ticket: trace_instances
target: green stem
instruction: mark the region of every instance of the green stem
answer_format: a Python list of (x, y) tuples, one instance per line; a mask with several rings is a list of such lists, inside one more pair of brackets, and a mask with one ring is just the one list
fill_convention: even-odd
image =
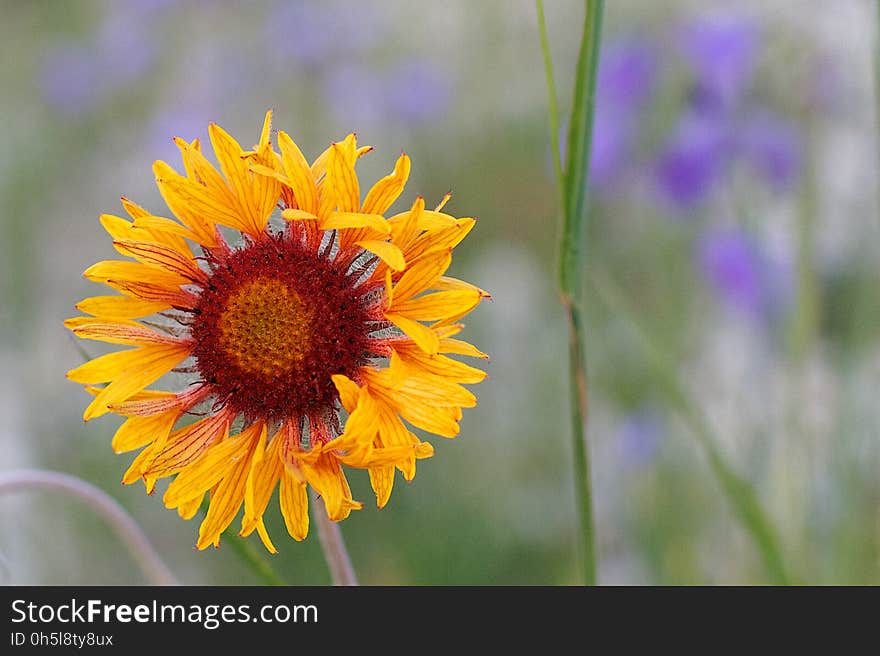
[(751, 484), (739, 475), (727, 461), (718, 445), (718, 441), (701, 409), (691, 401), (680, 380), (674, 363), (665, 355), (665, 351), (654, 342), (649, 331), (641, 325), (635, 312), (622, 292), (608, 277), (594, 272), (590, 277), (591, 286), (605, 305), (618, 317), (627, 321), (654, 369), (659, 383), (673, 406), (687, 425), (707, 457), (713, 473), (717, 479), (733, 511), (751, 537), (762, 557), (769, 576), (775, 584), (784, 585), (790, 582), (772, 524), (763, 509)]
[(815, 255), (815, 231), (817, 199), (816, 173), (810, 145), (814, 142), (810, 137), (813, 131), (812, 117), (808, 115), (806, 119), (807, 137), (804, 141), (807, 149), (804, 159), (804, 168), (800, 201), (796, 247), (797, 251), (796, 264), (797, 286), (796, 304), (790, 334), (790, 346), (791, 352), (797, 362), (802, 362), (813, 347), (818, 336), (821, 306), (820, 287), (816, 276)]
[[(225, 543), (230, 545), (240, 558), (247, 563), (266, 584), (272, 586), (283, 586), (287, 585), (274, 570), (259, 550), (248, 541), (238, 536), (236, 532), (230, 528), (225, 533)], [(201, 503), (201, 511), (206, 514), (210, 503), (206, 500)]]
[(565, 217), (560, 245), (560, 263), (559, 268), (560, 286), (563, 293), (569, 293), (578, 303), (582, 284), (585, 258), (583, 256), (587, 181), (590, 159), (595, 99), (595, 90), (599, 56), (602, 18), (605, 0), (585, 0), (586, 10), (577, 68), (572, 113), (568, 132), (563, 205)]
[(559, 137), (559, 116), (552, 62), (547, 33), (543, 4), (542, 0), (536, 0), (536, 6), (540, 39), (543, 57), (547, 87), (548, 105), (548, 112), (553, 162), (556, 180), (559, 187), (558, 191), (563, 207), (563, 214), (565, 210), (565, 183), (561, 160), (561, 153)]
[(569, 380), (575, 489), (581, 528), (581, 552), (584, 581), (588, 585), (596, 585), (597, 577), (589, 450), (586, 431), (588, 415), (588, 397), (581, 295), (585, 267), (584, 246), (586, 189), (590, 158), (596, 82), (599, 54), (604, 0), (586, 0), (584, 22), (576, 72), (572, 109), (568, 132), (566, 165), (564, 171), (560, 162), (558, 113), (550, 52), (541, 0), (536, 0), (540, 36), (547, 80), (549, 118), (555, 168), (563, 217), (559, 256), (559, 290), (569, 329)]
[(314, 501), (314, 517), (324, 555), (330, 571), (333, 586), (358, 586), (357, 578), (344, 542), (339, 525), (329, 519), (323, 499), (318, 496)]

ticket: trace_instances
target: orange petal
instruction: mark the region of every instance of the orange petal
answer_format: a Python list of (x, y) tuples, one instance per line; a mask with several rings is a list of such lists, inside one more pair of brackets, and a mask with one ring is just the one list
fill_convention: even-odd
[(278, 137), (278, 143), (281, 154), (282, 168), (292, 184), (292, 189), (298, 208), (313, 215), (318, 213), (318, 202), (315, 181), (310, 167), (300, 150), (287, 133), (279, 130)]
[(132, 345), (162, 344), (173, 345), (186, 345), (190, 341), (169, 335), (160, 333), (138, 323), (126, 320), (117, 320), (109, 321), (102, 318), (86, 317), (78, 317), (64, 321), (64, 325), (80, 338), (119, 344)]
[(280, 455), (280, 447), (283, 440), (280, 435), (276, 435), (269, 445), (265, 445), (264, 439), (258, 442), (251, 464), (251, 469), (246, 483), (244, 509), (240, 535), (245, 536), (249, 535), (256, 529), (267, 548), (272, 554), (276, 552), (266, 531), (262, 518), (271, 496), (284, 468)]
[(182, 345), (166, 345), (146, 346), (136, 350), (152, 349), (150, 353), (153, 357), (139, 366), (135, 366), (124, 369), (117, 374), (113, 381), (101, 390), (86, 409), (84, 413), (84, 421), (102, 415), (109, 411), (109, 405), (124, 401), (137, 392), (142, 390), (165, 374), (190, 355), (191, 347), (187, 344)]
[(230, 420), (229, 413), (224, 410), (214, 415), (209, 416), (183, 428), (179, 429), (170, 435), (165, 443), (155, 456), (143, 469), (142, 474), (159, 478), (172, 475), (179, 471), (202, 455), (209, 446), (224, 438), (228, 432)]
[(439, 339), (436, 332), (420, 323), (402, 315), (390, 312), (386, 312), (384, 316), (407, 335), (415, 341), (415, 343), (427, 353), (434, 354), (438, 353), (439, 349)]
[(115, 433), (112, 442), (112, 447), (115, 453), (121, 453), (137, 449), (156, 440), (164, 440), (170, 432), (178, 416), (178, 411), (174, 411), (148, 416), (128, 418)]
[(87, 298), (76, 304), (77, 309), (87, 314), (106, 319), (130, 319), (144, 317), (170, 308), (170, 305), (164, 302), (150, 301), (132, 297), (107, 295)]
[(410, 158), (403, 152), (395, 164), (393, 172), (380, 180), (371, 188), (363, 202), (362, 211), (368, 213), (383, 214), (387, 211), (402, 192), (409, 177), (411, 165)]
[(100, 356), (69, 371), (66, 377), (75, 382), (85, 384), (94, 384), (110, 381), (118, 377), (126, 370), (140, 368), (169, 352), (169, 347), (164, 345), (146, 346), (125, 351), (119, 351)]
[(411, 298), (420, 292), (430, 287), (432, 283), (444, 273), (451, 263), (451, 249), (429, 253), (416, 260), (408, 262), (407, 269), (401, 277), (394, 289), (394, 305), (389, 309), (394, 311), (396, 306)]
[(478, 290), (453, 290), (426, 294), (394, 305), (394, 311), (411, 319), (422, 321), (430, 321), (439, 320), (454, 316), (459, 317), (470, 312), (478, 305), (482, 298)]
[(376, 240), (359, 240), (355, 244), (379, 257), (390, 269), (397, 271), (403, 271), (406, 267), (406, 263), (403, 254), (397, 246), (388, 242)]
[(171, 248), (160, 244), (128, 240), (117, 240), (113, 243), (121, 253), (132, 257), (143, 263), (160, 267), (176, 274), (195, 283), (205, 283), (208, 277), (205, 271), (200, 269), (191, 255), (186, 256)]
[(308, 503), (306, 484), (298, 480), (288, 471), (284, 471), (281, 477), (279, 493), (280, 506), (287, 530), (291, 537), (298, 541), (304, 540), (308, 533), (309, 526)]
[(369, 468), (369, 479), (377, 499), (377, 507), (382, 508), (386, 505), (390, 497), (393, 486), (395, 470), (394, 466), (375, 466)]

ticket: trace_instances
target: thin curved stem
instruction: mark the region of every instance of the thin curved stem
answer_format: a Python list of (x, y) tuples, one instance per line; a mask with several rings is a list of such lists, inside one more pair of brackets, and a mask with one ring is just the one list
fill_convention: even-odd
[(107, 521), (116, 534), (126, 545), (147, 579), (154, 585), (180, 585), (180, 583), (167, 567), (150, 543), (147, 537), (138, 525), (119, 503), (99, 488), (81, 479), (71, 475), (47, 470), (33, 469), (18, 469), (0, 473), (0, 495), (31, 489), (53, 490), (65, 492), (83, 501)]
[(315, 501), (314, 508), (314, 516), (317, 523), (319, 537), (330, 572), (333, 585), (338, 586), (357, 586), (358, 584), (355, 573), (345, 546), (341, 531), (337, 523), (331, 521), (328, 517), (325, 504), (319, 496)]
[(565, 193), (565, 177), (562, 167), (561, 158), (559, 116), (556, 89), (549, 43), (547, 33), (544, 9), (542, 0), (536, 0), (536, 7), (540, 40), (545, 70), (545, 75), (547, 87), (549, 128), (554, 169), (564, 214), (565, 210), (564, 206), (567, 201)]
[(553, 72), (542, 1), (536, 0), (539, 32), (547, 82), (549, 120), (554, 161), (563, 219), (559, 249), (559, 290), (569, 329), (569, 387), (571, 399), (571, 429), (575, 490), (580, 526), (580, 551), (584, 582), (588, 585), (596, 585), (597, 577), (590, 455), (587, 432), (588, 412), (588, 392), (582, 308), (582, 280), (586, 272), (585, 238), (587, 178), (590, 160), (596, 84), (600, 47), (604, 0), (585, 0), (585, 14), (575, 78), (572, 110), (568, 127), (567, 147), (564, 171), (561, 163), (559, 137), (559, 121)]
[(739, 475), (724, 454), (706, 416), (700, 407), (692, 401), (681, 381), (675, 364), (640, 321), (635, 310), (611, 278), (594, 269), (588, 277), (596, 296), (612, 311), (614, 316), (624, 320), (638, 341), (640, 347), (648, 358), (661, 389), (668, 397), (671, 405), (679, 414), (706, 455), (711, 469), (735, 515), (754, 543), (764, 562), (765, 568), (773, 583), (777, 585), (789, 585), (792, 581), (788, 573), (773, 523), (763, 508), (753, 487), (747, 479)]

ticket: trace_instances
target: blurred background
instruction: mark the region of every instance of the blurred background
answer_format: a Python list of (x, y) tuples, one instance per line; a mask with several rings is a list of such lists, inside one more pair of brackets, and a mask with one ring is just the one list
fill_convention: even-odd
[[(109, 444), (119, 418), (81, 422), (87, 394), (63, 376), (83, 358), (62, 323), (79, 299), (100, 292), (79, 274), (93, 262), (115, 256), (97, 216), (118, 211), (120, 194), (164, 214), (150, 167), (155, 158), (180, 166), (172, 136), (206, 138), (208, 122), (217, 121), (247, 146), (256, 141), (266, 108), (311, 158), (352, 130), (376, 150), (358, 164), (363, 187), (387, 173), (402, 148), (413, 158), (413, 174), (396, 210), (422, 194), (431, 205), (452, 189), (448, 212), (478, 218), (477, 228), (457, 250), (452, 272), (491, 291), (495, 299), (470, 315), (464, 336), (492, 355), (488, 380), (475, 388), (480, 406), (465, 412), (459, 439), (432, 439), (437, 451), (410, 485), (399, 479), (388, 507), (378, 512), (364, 472), (351, 473), (355, 496), (366, 504), (341, 525), (360, 579), (366, 584), (577, 584), (575, 511), (568, 418), (566, 331), (555, 284), (559, 212), (548, 133), (546, 89), (533, 2), (500, 0), (409, 3), (404, 0), (259, 1), (81, 0), (66, 2), (0, 0), (0, 143), (0, 468), (41, 467), (72, 473), (102, 487), (130, 511), (183, 583), (248, 584), (261, 582), (230, 547), (196, 552), (197, 520), (184, 522), (141, 488), (118, 483), (132, 455), (114, 455)], [(793, 578), (808, 583), (880, 584), (880, 356), (878, 152), (872, 61), (877, 15), (870, 0), (743, 2), (731, 3), (615, 0), (606, 6), (591, 168), (588, 267), (620, 286), (633, 313), (627, 318), (603, 305), (587, 287), (591, 451), (601, 584), (742, 584), (768, 581), (759, 556), (727, 504), (702, 452), (630, 327), (636, 319), (672, 362), (689, 399), (706, 417), (729, 461), (753, 486), (774, 525)], [(0, 579), (15, 584), (138, 584), (146, 581), (112, 531), (86, 507), (57, 493), (23, 492), (0, 497)], [(546, 10), (561, 110), (569, 107), (584, 6), (576, 0), (548, 0)], [(280, 552), (270, 562), (291, 585), (330, 582), (315, 532), (302, 544), (288, 539), (274, 501), (267, 522)]]

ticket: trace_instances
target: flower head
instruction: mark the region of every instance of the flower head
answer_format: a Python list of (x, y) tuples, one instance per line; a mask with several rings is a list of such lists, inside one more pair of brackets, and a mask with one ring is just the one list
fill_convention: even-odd
[[(268, 550), (275, 551), (262, 519), (276, 485), (286, 526), (293, 539), (304, 540), (309, 527), (307, 485), (323, 498), (330, 520), (340, 521), (362, 505), (352, 497), (344, 467), (367, 469), (380, 508), (390, 497), (396, 469), (411, 481), (417, 460), (431, 456), (434, 448), (414, 435), (409, 425), (449, 438), (458, 435), (462, 408), (476, 405), (476, 398), (463, 385), (482, 381), (486, 373), (448, 356), (487, 357), (473, 346), (454, 337), (462, 328), (458, 321), (488, 295), (467, 282), (446, 276), (454, 248), (474, 226), (473, 218), (455, 218), (441, 211), (448, 197), (433, 211), (418, 197), (409, 210), (386, 218), (385, 213), (402, 192), (410, 171), (410, 158), (402, 153), (391, 172), (362, 196), (354, 164), (370, 147), (358, 147), (354, 134), (332, 145), (310, 165), (287, 133), (279, 132), (273, 145), (269, 112), (257, 145), (248, 152), (216, 124), (208, 130), (220, 171), (202, 154), (199, 141), (174, 140), (182, 153), (185, 176), (158, 160), (153, 167), (160, 192), (177, 220), (156, 216), (123, 197), (122, 204), (131, 220), (106, 214), (101, 219), (117, 250), (130, 260), (98, 262), (83, 274), (122, 293), (88, 298), (76, 306), (87, 315), (65, 323), (79, 337), (135, 347), (98, 357), (67, 373), (95, 396), (83, 414), (86, 420), (111, 412), (126, 417), (112, 441), (118, 453), (142, 448), (122, 479), (127, 485), (141, 479), (150, 493), (160, 478), (174, 477), (163, 495), (164, 504), (189, 520), (210, 492), (210, 505), (199, 531), (198, 549), (217, 544), (243, 505), (241, 536), (257, 531)], [(147, 389), (173, 370), (191, 375), (192, 382), (180, 392)]]

